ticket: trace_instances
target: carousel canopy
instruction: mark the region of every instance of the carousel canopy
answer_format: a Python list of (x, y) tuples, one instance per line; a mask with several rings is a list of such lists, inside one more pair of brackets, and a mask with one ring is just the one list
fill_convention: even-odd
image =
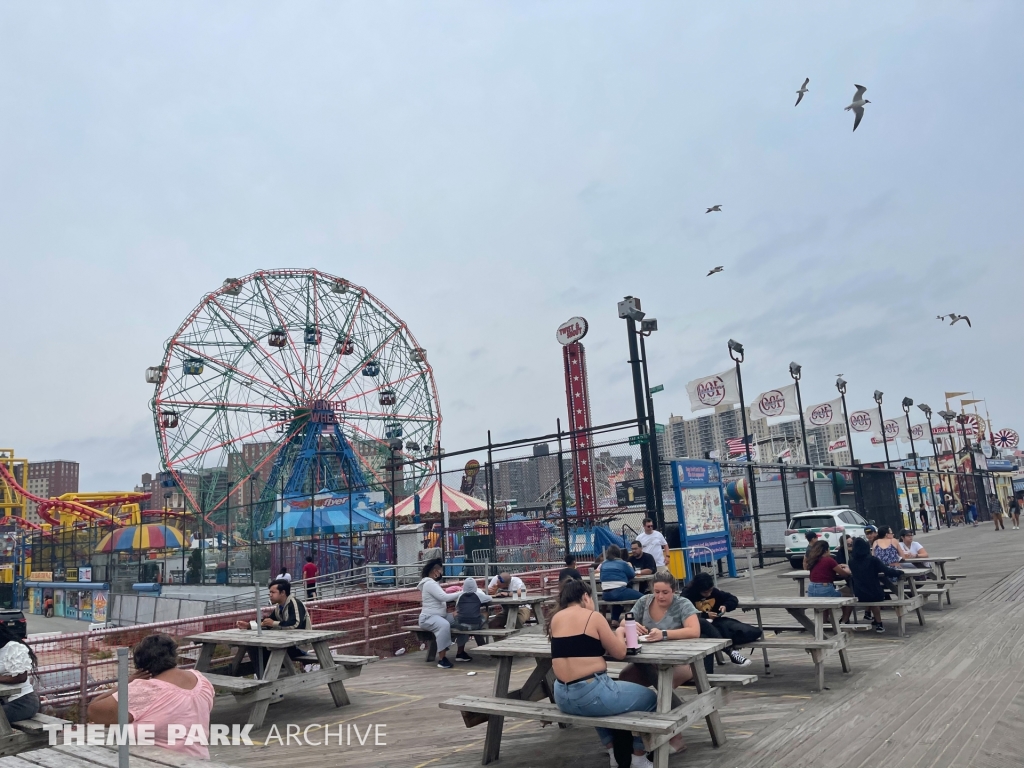
[(264, 538), (274, 539), (278, 537), (302, 536), (316, 534), (346, 534), (350, 532), (361, 532), (382, 527), (385, 521), (376, 513), (366, 499), (357, 494), (353, 498), (353, 507), (350, 512), (347, 494), (323, 491), (316, 496), (315, 509), (311, 509), (309, 496), (285, 498), (283, 519), (279, 514), (263, 530)]
[[(487, 509), (486, 503), (481, 500), (440, 484), (436, 480), (416, 493), (419, 497), (419, 512), (421, 516), (441, 518), (442, 514), (441, 500), (447, 505), (449, 513), (454, 514), (461, 512), (481, 512)], [(412, 518), (415, 510), (416, 497), (412, 496), (397, 503), (394, 509), (395, 515), (399, 518)], [(384, 510), (385, 517), (390, 518), (392, 514), (391, 506)]]
[(100, 541), (95, 551), (102, 552), (172, 548), (179, 549), (185, 547), (185, 537), (179, 529), (161, 524), (144, 524), (119, 528), (108, 534)]

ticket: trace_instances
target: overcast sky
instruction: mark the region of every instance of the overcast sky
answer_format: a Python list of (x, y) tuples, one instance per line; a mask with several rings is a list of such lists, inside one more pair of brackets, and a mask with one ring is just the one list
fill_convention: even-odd
[[(1021, 378), (1024, 74), (1020, 56), (1024, 4), (1017, 2), (784, 3), (574, 2), (3, 3), (0, 7), (0, 251), (4, 325), (0, 443), (33, 460), (64, 458), (81, 461), (83, 490), (129, 487), (159, 463), (143, 369), (160, 361), (164, 343), (200, 299), (227, 277), (278, 266), (315, 267), (363, 285), (393, 308), (426, 347), (436, 375), (448, 450), (501, 440), (550, 432), (566, 409), (557, 326), (572, 315), (585, 316), (595, 422), (629, 419), (633, 406), (624, 323), (616, 318), (616, 301), (632, 293), (661, 324), (648, 346), (659, 420), (689, 412), (685, 382), (726, 368), (730, 336), (746, 344), (745, 389), (750, 394), (786, 383), (790, 359), (804, 364), (804, 403), (831, 399), (837, 372), (849, 381), (850, 409), (866, 407), (875, 388), (885, 391), (888, 416), (905, 394), (941, 409), (943, 390), (969, 390), (986, 399), (996, 427), (1024, 428)], [(856, 134), (847, 111), (857, 82), (872, 102)], [(936, 314), (968, 313), (974, 326), (940, 324)], [(795, 91), (806, 76), (811, 90), (795, 109)], [(882, 452), (857, 444), (859, 458)]]

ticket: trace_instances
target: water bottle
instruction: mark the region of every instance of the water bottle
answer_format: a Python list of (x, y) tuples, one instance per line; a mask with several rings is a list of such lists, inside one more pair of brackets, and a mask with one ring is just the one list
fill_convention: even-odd
[(634, 655), (640, 652), (635, 619), (633, 612), (627, 612), (625, 615), (625, 637), (627, 649), (627, 655)]

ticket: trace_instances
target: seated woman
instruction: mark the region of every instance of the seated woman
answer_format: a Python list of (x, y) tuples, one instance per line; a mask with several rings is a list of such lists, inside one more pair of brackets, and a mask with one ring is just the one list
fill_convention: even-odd
[[(634, 600), (642, 597), (642, 593), (629, 587), (629, 583), (636, 575), (632, 565), (622, 559), (621, 549), (616, 545), (610, 545), (605, 552), (606, 558), (600, 569), (600, 582), (602, 586), (602, 599), (609, 601)], [(616, 623), (622, 610), (622, 606), (612, 606), (612, 624)]]
[[(851, 574), (848, 566), (840, 564), (830, 555), (828, 543), (822, 539), (816, 539), (808, 548), (803, 561), (804, 569), (810, 571), (807, 597), (842, 597), (841, 593), (834, 585), (834, 580), (848, 578)], [(842, 617), (844, 623), (850, 616), (850, 607), (844, 607)], [(830, 611), (825, 614), (827, 619), (832, 615)]]
[(733, 642), (728, 654), (733, 663), (742, 666), (749, 666), (752, 661), (739, 653), (737, 649), (762, 637), (762, 630), (724, 615), (726, 612), (735, 610), (740, 602), (735, 595), (716, 589), (712, 575), (703, 571), (695, 575), (683, 593), (683, 597), (691, 601), (700, 614), (700, 618), (711, 623), (721, 636)]
[[(128, 695), (129, 723), (154, 725), (155, 745), (171, 750), (203, 759), (209, 759), (208, 747), (197, 743), (186, 744), (186, 735), (197, 725), (202, 732), (205, 741), (209, 739), (210, 715), (216, 695), (213, 686), (202, 674), (193, 670), (182, 670), (177, 667), (177, 646), (173, 638), (165, 634), (154, 634), (143, 639), (133, 650), (133, 660), (137, 671), (129, 678)], [(112, 725), (117, 723), (117, 691), (112, 690), (94, 699), (88, 708), (88, 722)], [(185, 726), (186, 733), (176, 737), (174, 745), (169, 743), (168, 730), (169, 725)]]
[(29, 646), (15, 636), (5, 624), (0, 623), (0, 683), (20, 687), (20, 691), (6, 699), (1, 705), (9, 723), (30, 719), (40, 711), (40, 701), (29, 678), (34, 674), (37, 663), (36, 656)]
[[(422, 570), (422, 577), (417, 587), (421, 594), (421, 611), (418, 618), (419, 626), (432, 632), (435, 636), (437, 649), (437, 667), (444, 669), (451, 669), (455, 666), (446, 658), (447, 652), (452, 643), (451, 629), (455, 622), (454, 617), (448, 614), (448, 603), (457, 600), (462, 592), (447, 593), (438, 583), (445, 573), (442, 561), (435, 559), (426, 563)], [(468, 636), (460, 635), (457, 657), (464, 655)]]
[[(880, 602), (888, 599), (880, 580), (881, 575), (899, 579), (902, 574), (899, 570), (888, 567), (872, 554), (867, 540), (856, 538), (854, 542), (849, 567), (852, 574), (853, 590), (859, 602), (871, 603)], [(879, 606), (872, 606), (869, 610), (873, 617), (872, 625), (877, 633), (885, 632)]]
[(902, 529), (897, 542), (897, 548), (902, 558), (923, 558), (928, 556), (926, 549), (918, 542), (914, 541), (913, 533), (907, 529)]
[(876, 539), (871, 546), (872, 554), (876, 556), (882, 563), (888, 566), (900, 568), (902, 559), (896, 541), (891, 529), (887, 526), (882, 525), (878, 529), (878, 534)]
[[(612, 630), (606, 619), (596, 611), (587, 586), (581, 581), (570, 578), (563, 582), (560, 589), (557, 608), (548, 623), (552, 654), (552, 669), (556, 678), (554, 700), (559, 709), (565, 713), (586, 716), (615, 715), (633, 711), (654, 712), (658, 696), (650, 688), (627, 681), (609, 679), (604, 655), (619, 659), (626, 658), (625, 629)], [(646, 757), (642, 737), (634, 736), (632, 740), (632, 758), (615, 757), (613, 730), (598, 728), (598, 734), (613, 767), (653, 768), (653, 764)]]

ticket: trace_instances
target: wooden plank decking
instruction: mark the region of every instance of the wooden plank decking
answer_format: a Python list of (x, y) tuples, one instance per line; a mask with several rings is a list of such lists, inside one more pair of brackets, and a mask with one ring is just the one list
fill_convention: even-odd
[[(686, 730), (689, 750), (671, 758), (670, 765), (691, 768), (878, 768), (1016, 768), (1024, 764), (1024, 574), (1024, 532), (982, 527), (935, 532), (921, 537), (931, 553), (962, 555), (956, 572), (970, 574), (953, 587), (953, 605), (940, 612), (934, 602), (926, 605), (927, 624), (908, 623), (909, 638), (898, 638), (891, 610), (885, 614), (887, 634), (851, 633), (849, 648), (854, 673), (842, 675), (837, 656), (828, 660), (827, 690), (813, 694), (814, 670), (804, 651), (770, 650), (772, 677), (765, 677), (760, 652), (747, 652), (755, 662), (742, 671), (758, 675), (756, 684), (729, 690), (721, 712), (728, 742), (715, 750), (703, 725)], [(353, 704), (336, 711), (326, 691), (313, 691), (270, 707), (264, 727), (252, 735), (264, 740), (272, 722), (285, 734), (285, 724), (352, 724), (364, 732), (367, 725), (386, 724), (386, 746), (332, 746), (282, 748), (278, 745), (210, 748), (213, 759), (251, 768), (280, 768), (283, 760), (301, 759), (306, 767), (356, 765), (367, 768), (470, 768), (480, 765), (483, 733), (465, 727), (459, 714), (438, 709), (438, 701), (460, 694), (490, 696), (494, 662), (481, 655), (449, 672), (425, 665), (418, 651), (367, 666), (363, 676), (347, 686)], [(544, 727), (534, 720), (507, 720), (498, 768), (604, 768), (608, 761), (591, 729)], [(755, 573), (758, 598), (798, 595), (796, 584), (774, 575), (790, 569), (786, 563)], [(244, 723), (247, 709), (217, 704), (213, 722)], [(749, 579), (723, 580), (721, 587), (742, 597), (751, 595)], [(765, 610), (764, 623), (792, 624), (786, 612)], [(512, 686), (529, 676), (533, 664), (516, 662)], [(724, 673), (741, 671), (731, 664), (717, 669)]]

